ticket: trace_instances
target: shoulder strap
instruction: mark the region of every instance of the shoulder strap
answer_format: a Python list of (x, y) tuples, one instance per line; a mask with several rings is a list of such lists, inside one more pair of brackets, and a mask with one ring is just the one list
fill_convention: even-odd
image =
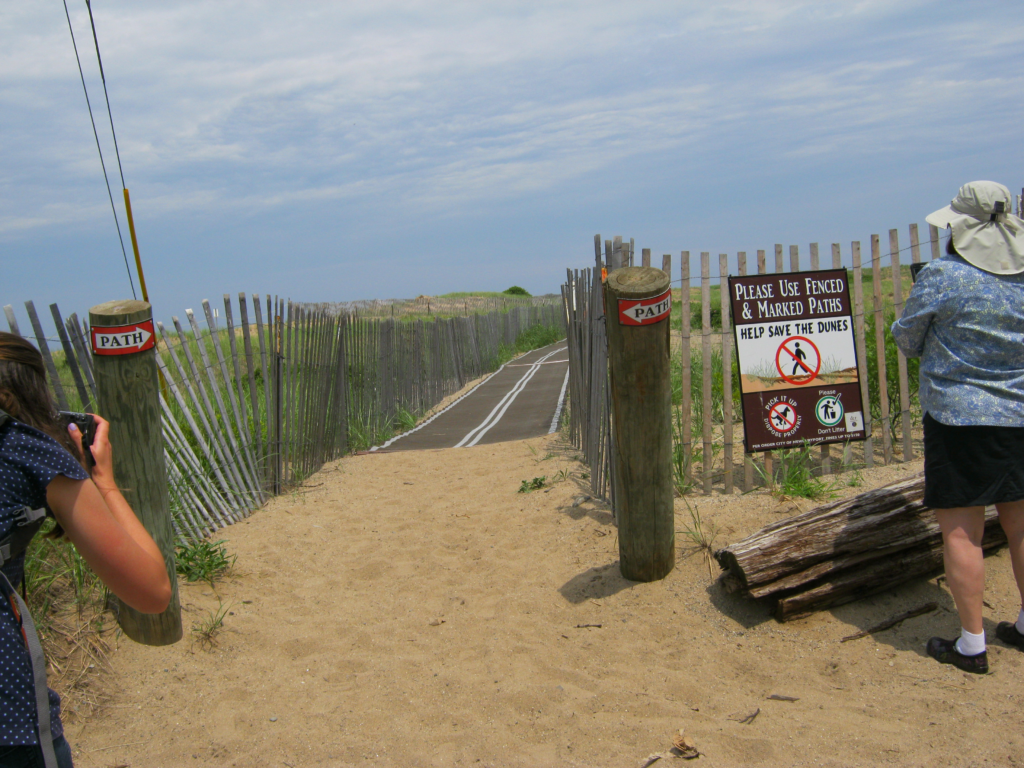
[(48, 691), (46, 680), (46, 659), (28, 607), (13, 588), (6, 576), (0, 570), (0, 577), (17, 609), (31, 661), (37, 713), (38, 736), (44, 760), (44, 768), (59, 768), (53, 746), (53, 738), (50, 715)]
[(42, 524), (46, 515), (46, 508), (32, 509), (26, 506), (21, 509), (15, 516), (15, 526), (8, 535), (0, 539), (0, 567), (23, 552), (28, 546), (31, 540)]
[[(37, 714), (38, 735), (45, 768), (59, 768), (54, 748), (50, 715), (48, 689), (46, 682), (46, 663), (45, 656), (28, 607), (10, 583), (5, 574), (0, 570), (0, 576), (19, 617), (31, 662)], [(13, 532), (0, 541), (0, 566), (23, 551), (42, 523), (46, 510), (42, 508), (33, 510), (26, 506), (16, 516), (16, 526)], [(12, 418), (0, 408), (0, 428)]]

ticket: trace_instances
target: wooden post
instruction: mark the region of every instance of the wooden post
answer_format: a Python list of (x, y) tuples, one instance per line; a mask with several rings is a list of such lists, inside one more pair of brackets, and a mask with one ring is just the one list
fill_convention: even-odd
[(713, 480), (712, 471), (713, 467), (712, 392), (712, 363), (710, 297), (710, 252), (701, 252), (701, 302), (702, 334), (701, 338), (702, 350), (702, 444), (703, 448), (702, 459), (703, 490), (705, 494), (711, 494)]
[[(172, 644), (183, 637), (174, 558), (174, 535), (169, 503), (168, 482), (161, 425), (159, 384), (156, 364), (151, 305), (144, 301), (110, 301), (90, 309), (90, 325), (93, 335), (93, 361), (99, 413), (110, 421), (110, 438), (113, 448), (115, 479), (125, 498), (163, 553), (172, 587), (172, 598), (166, 610), (160, 614), (144, 614), (119, 601), (118, 623), (127, 636), (139, 643), (156, 646)], [(122, 346), (115, 355), (97, 352), (100, 334), (109, 328), (129, 329), (139, 328), (126, 341), (143, 340), (142, 351), (123, 353), (131, 346)]]
[(669, 313), (658, 314), (663, 306), (652, 302), (649, 311), (655, 315), (649, 324), (631, 325), (624, 322), (620, 313), (619, 300), (637, 301), (666, 296), (670, 307), (669, 276), (660, 270), (648, 267), (633, 267), (616, 270), (609, 275), (605, 288), (605, 304), (611, 406), (615, 447), (614, 468), (618, 493), (615, 502), (619, 538), (620, 570), (626, 579), (647, 582), (664, 578), (674, 568), (674, 513), (673, 508)]
[(719, 259), (722, 373), (723, 385), (723, 436), (724, 492), (730, 495), (733, 491), (733, 415), (732, 392), (732, 344), (733, 338), (730, 326), (730, 310), (728, 279), (727, 254), (720, 254)]
[(681, 379), (682, 396), (681, 400), (682, 422), (682, 432), (681, 437), (684, 454), (684, 476), (687, 483), (691, 482), (693, 477), (692, 454), (692, 375), (691, 328), (690, 251), (681, 251), (681, 296), (680, 307), (681, 329), (680, 359), (682, 372)]

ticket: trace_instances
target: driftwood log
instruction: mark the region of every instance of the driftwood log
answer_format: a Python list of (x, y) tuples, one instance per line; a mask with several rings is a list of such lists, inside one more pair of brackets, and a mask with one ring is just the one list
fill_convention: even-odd
[[(783, 622), (885, 590), (916, 578), (934, 575), (943, 569), (941, 532), (930, 509), (922, 503), (924, 487), (923, 472), (906, 479), (845, 499), (826, 504), (799, 515), (773, 523), (743, 540), (716, 551), (714, 556), (724, 571), (720, 579), (727, 590), (755, 598), (770, 598), (776, 602), (775, 617)], [(1000, 546), (1006, 541), (994, 510), (987, 510), (983, 547), (987, 552)]]

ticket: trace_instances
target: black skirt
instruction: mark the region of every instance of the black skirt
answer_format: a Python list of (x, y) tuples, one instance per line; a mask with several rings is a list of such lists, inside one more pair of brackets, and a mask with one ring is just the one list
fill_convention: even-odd
[(981, 506), (1024, 499), (1024, 427), (984, 426), (953, 426), (942, 424), (926, 414), (924, 418), (925, 489), (924, 504), (935, 509)]

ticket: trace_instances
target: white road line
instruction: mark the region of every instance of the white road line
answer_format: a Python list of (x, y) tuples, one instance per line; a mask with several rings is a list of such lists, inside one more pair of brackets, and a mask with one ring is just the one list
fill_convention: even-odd
[(498, 423), (511, 404), (533, 376), (540, 370), (540, 366), (547, 358), (567, 349), (563, 347), (549, 353), (531, 365), (529, 369), (480, 424), (468, 433), (455, 447), (471, 447), (477, 444), (482, 437), (494, 426)]
[(474, 392), (480, 387), (503, 370), (505, 367), (509, 367), (514, 360), (518, 360), (530, 353), (528, 352), (503, 365), (493, 373), (485, 378), (473, 388), (441, 410), (436, 413), (412, 429), (399, 435), (392, 437), (380, 446), (374, 446), (369, 449), (369, 452), (374, 452), (388, 447), (393, 443), (401, 438), (418, 431), (449, 410)]
[(565, 360), (549, 360), (543, 363), (527, 364), (510, 364), (506, 367), (528, 367), (537, 364), (564, 364), (569, 362), (567, 359)]
[(549, 430), (549, 434), (553, 433), (557, 430), (563, 407), (570, 371), (567, 369), (557, 404), (554, 416)]

